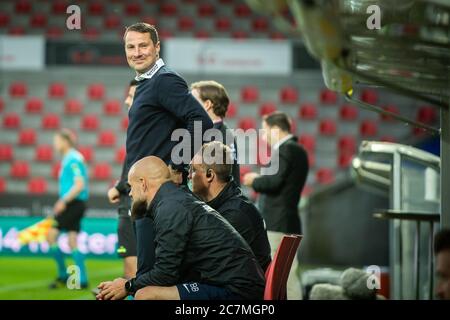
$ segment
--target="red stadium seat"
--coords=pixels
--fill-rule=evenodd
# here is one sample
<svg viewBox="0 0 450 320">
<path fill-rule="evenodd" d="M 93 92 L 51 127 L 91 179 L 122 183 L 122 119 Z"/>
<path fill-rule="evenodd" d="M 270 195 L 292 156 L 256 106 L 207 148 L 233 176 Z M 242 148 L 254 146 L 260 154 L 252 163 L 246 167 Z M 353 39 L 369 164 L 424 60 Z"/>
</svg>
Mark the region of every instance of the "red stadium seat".
<svg viewBox="0 0 450 320">
<path fill-rule="evenodd" d="M 280 100 L 282 103 L 289 104 L 297 103 L 299 96 L 299 94 L 296 88 L 289 86 L 281 88 L 280 93 Z"/>
<path fill-rule="evenodd" d="M 13 36 L 22 36 L 26 34 L 25 29 L 24 27 L 20 26 L 11 26 L 8 31 L 8 35 Z"/>
<path fill-rule="evenodd" d="M 107 29 L 114 29 L 118 28 L 121 24 L 121 20 L 119 16 L 115 14 L 113 14 L 106 16 L 104 19 L 104 27 Z"/>
<path fill-rule="evenodd" d="M 257 164 L 260 166 L 268 165 L 270 161 L 271 153 L 271 149 L 267 142 L 264 139 L 258 138 L 257 145 Z"/>
<path fill-rule="evenodd" d="M 62 37 L 63 35 L 63 29 L 58 26 L 51 26 L 47 28 L 45 35 L 47 38 L 54 39 L 58 39 Z"/>
<path fill-rule="evenodd" d="M 309 168 L 311 168 L 315 167 L 316 160 L 315 155 L 313 152 L 309 152 L 307 153 L 308 161 Z"/>
<path fill-rule="evenodd" d="M 13 148 L 11 145 L 5 144 L 0 144 L 0 161 L 12 161 L 13 159 Z"/>
<path fill-rule="evenodd" d="M 390 104 L 385 106 L 384 105 L 383 110 L 399 115 L 399 110 L 396 105 Z M 380 117 L 382 121 L 393 121 L 394 119 L 392 116 L 383 114 L 380 114 Z"/>
<path fill-rule="evenodd" d="M 380 137 L 380 141 L 385 142 L 395 143 L 397 141 L 395 137 L 387 135 Z"/>
<path fill-rule="evenodd" d="M 195 24 L 194 19 L 188 16 L 183 16 L 178 19 L 178 29 L 181 31 L 191 31 L 195 26 Z"/>
<path fill-rule="evenodd" d="M 122 107 L 121 103 L 117 100 L 112 100 L 105 102 L 103 106 L 103 110 L 106 115 L 115 116 L 115 115 L 119 115 L 121 112 Z"/>
<path fill-rule="evenodd" d="M 335 121 L 331 119 L 323 119 L 319 124 L 319 131 L 321 135 L 328 136 L 332 136 L 336 134 L 337 128 Z"/>
<path fill-rule="evenodd" d="M 83 156 L 85 161 L 88 162 L 89 162 L 93 161 L 94 157 L 94 151 L 92 147 L 90 146 L 81 146 L 77 148 L 79 149 L 78 150 Z"/>
<path fill-rule="evenodd" d="M 9 90 L 10 96 L 14 98 L 22 98 L 26 97 L 28 93 L 28 89 L 27 85 L 23 82 L 15 82 L 10 84 Z"/>
<path fill-rule="evenodd" d="M 206 30 L 202 30 L 204 29 L 200 30 L 199 30 L 195 32 L 194 37 L 198 39 L 207 39 L 211 37 L 210 33 Z"/>
<path fill-rule="evenodd" d="M 416 121 L 421 122 L 427 124 L 433 124 L 438 118 L 437 112 L 435 108 L 431 106 L 423 106 L 418 109 L 416 117 Z"/>
<path fill-rule="evenodd" d="M 115 157 L 115 161 L 120 164 L 123 164 L 125 160 L 126 156 L 126 148 L 124 146 L 118 149 L 117 149 Z"/>
<path fill-rule="evenodd" d="M 295 259 L 298 248 L 302 238 L 301 235 L 290 234 L 292 235 L 284 235 L 276 251 L 273 259 L 265 273 L 266 279 L 264 294 L 264 300 L 287 300 L 287 283 L 293 260 Z"/>
<path fill-rule="evenodd" d="M 337 163 L 339 168 L 344 169 L 348 168 L 353 160 L 354 154 L 350 153 L 344 153 L 346 152 L 339 154 L 338 158 L 337 159 Z"/>
<path fill-rule="evenodd" d="M 239 128 L 245 131 L 249 129 L 256 129 L 256 122 L 254 118 L 248 117 L 244 117 L 246 118 L 241 118 L 238 123 L 238 128 Z"/>
<path fill-rule="evenodd" d="M 210 17 L 214 15 L 215 14 L 215 10 L 214 6 L 209 3 L 202 3 L 198 6 L 198 10 L 197 10 L 199 18 L 200 17 Z"/>
<path fill-rule="evenodd" d="M 317 110 L 316 106 L 312 103 L 305 103 L 301 105 L 299 109 L 299 118 L 305 120 L 313 120 L 317 118 Z"/>
<path fill-rule="evenodd" d="M 18 14 L 27 14 L 31 13 L 32 8 L 31 3 L 30 1 L 26 0 L 19 0 L 15 2 L 15 13 Z"/>
<path fill-rule="evenodd" d="M 158 32 L 159 36 L 161 40 L 165 40 L 173 37 L 174 36 L 172 31 L 165 29 L 160 29 Z"/>
<path fill-rule="evenodd" d="M 303 197 L 307 197 L 313 192 L 313 188 L 309 185 L 305 185 L 301 192 L 301 196 Z"/>
<path fill-rule="evenodd" d="M 106 130 L 101 132 L 100 133 L 98 136 L 98 145 L 104 147 L 111 147 L 115 145 L 116 143 L 116 137 L 114 131 L 110 130 Z"/>
<path fill-rule="evenodd" d="M 277 41 L 278 40 L 285 40 L 286 38 L 284 34 L 280 32 L 271 32 L 269 36 L 271 40 Z"/>
<path fill-rule="evenodd" d="M 226 117 L 231 118 L 232 118 L 236 117 L 237 113 L 237 108 L 236 104 L 231 102 L 228 106 L 226 114 Z"/>
<path fill-rule="evenodd" d="M 249 17 L 251 14 L 251 10 L 247 5 L 242 3 L 235 6 L 234 10 L 234 14 L 238 17 L 242 18 Z"/>
<path fill-rule="evenodd" d="M 361 93 L 361 100 L 366 103 L 371 104 L 376 104 L 378 100 L 378 95 L 376 91 L 371 89 L 364 89 Z"/>
<path fill-rule="evenodd" d="M 97 40 L 100 36 L 100 32 L 97 28 L 93 26 L 88 26 L 90 27 L 83 28 L 82 31 L 83 38 L 86 40 Z"/>
<path fill-rule="evenodd" d="M 48 186 L 46 179 L 45 179 L 41 177 L 36 177 L 38 178 L 33 178 L 29 181 L 28 186 L 28 192 L 32 194 L 42 194 L 47 192 Z"/>
<path fill-rule="evenodd" d="M 0 112 L 3 112 L 5 104 L 3 99 L 4 98 L 0 97 Z"/>
<path fill-rule="evenodd" d="M 128 127 L 129 121 L 129 120 L 128 116 L 126 116 L 122 119 L 121 123 L 121 127 L 123 131 L 126 131 Z"/>
<path fill-rule="evenodd" d="M 3 127 L 7 129 L 15 129 L 19 128 L 21 124 L 21 120 L 18 114 L 16 113 L 9 113 L 3 116 Z"/>
<path fill-rule="evenodd" d="M 37 139 L 37 135 L 35 130 L 31 128 L 27 129 L 23 129 L 19 134 L 18 143 L 20 145 L 33 145 L 35 144 Z"/>
<path fill-rule="evenodd" d="M 3 28 L 8 26 L 10 22 L 10 16 L 8 14 L 1 12 L 0 13 L 0 28 Z"/>
<path fill-rule="evenodd" d="M 352 153 L 352 154 L 356 152 L 356 140 L 353 136 L 347 135 L 346 136 L 342 136 L 339 138 L 337 147 L 340 153 Z"/>
<path fill-rule="evenodd" d="M 51 170 L 51 174 L 52 178 L 56 180 L 57 179 L 58 179 L 61 166 L 61 163 L 59 162 L 53 164 Z"/>
<path fill-rule="evenodd" d="M 263 17 L 258 17 L 252 21 L 252 28 L 254 32 L 266 32 L 268 29 L 269 24 L 267 19 Z"/>
<path fill-rule="evenodd" d="M 144 22 L 149 24 L 152 25 L 158 25 L 157 20 L 155 17 L 151 16 L 145 16 L 141 19 L 143 23 Z"/>
<path fill-rule="evenodd" d="M 336 104 L 338 99 L 337 93 L 328 89 L 322 89 L 320 93 L 320 100 L 321 104 L 327 105 L 330 104 Z"/>
<path fill-rule="evenodd" d="M 107 163 L 96 163 L 93 169 L 93 178 L 96 180 L 106 180 L 110 179 L 111 175 L 111 166 Z"/>
<path fill-rule="evenodd" d="M 252 170 L 250 166 L 246 165 L 241 165 L 240 168 L 240 179 L 242 182 L 244 175 L 245 177 L 245 174 L 252 172 Z"/>
<path fill-rule="evenodd" d="M 48 94 L 49 98 L 55 99 L 64 98 L 66 95 L 66 87 L 64 83 L 57 82 L 51 84 L 48 89 Z"/>
<path fill-rule="evenodd" d="M 340 119 L 342 120 L 349 121 L 353 121 L 357 119 L 358 115 L 358 110 L 355 106 L 348 104 L 344 104 L 346 105 L 341 106 L 340 111 Z"/>
<path fill-rule="evenodd" d="M 222 32 L 226 32 L 230 30 L 232 25 L 231 20 L 227 17 L 218 17 L 215 22 L 215 26 L 217 31 Z"/>
<path fill-rule="evenodd" d="M 377 135 L 378 128 L 377 127 L 377 123 L 371 120 L 364 120 L 360 125 L 360 135 L 363 137 L 373 137 Z"/>
<path fill-rule="evenodd" d="M 314 136 L 310 134 L 301 134 L 298 143 L 304 147 L 306 151 L 310 152 L 314 152 L 316 145 L 316 141 Z"/>
<path fill-rule="evenodd" d="M 262 117 L 266 115 L 268 115 L 278 110 L 275 104 L 271 102 L 264 102 L 259 108 L 259 115 Z"/>
<path fill-rule="evenodd" d="M 335 179 L 334 172 L 332 169 L 328 168 L 321 168 L 316 171 L 316 182 L 319 184 L 324 185 L 333 183 Z"/>
<path fill-rule="evenodd" d="M 41 13 L 34 13 L 30 18 L 30 27 L 35 28 L 43 28 L 47 26 L 47 16 Z"/>
<path fill-rule="evenodd" d="M 5 193 L 7 189 L 7 185 L 6 180 L 2 177 L 0 177 L 0 193 Z"/>
<path fill-rule="evenodd" d="M 96 131 L 99 127 L 99 120 L 97 116 L 98 115 L 91 114 L 93 115 L 86 115 L 82 118 L 81 123 L 81 128 L 86 131 Z"/>
<path fill-rule="evenodd" d="M 36 161 L 45 162 L 49 162 L 53 161 L 53 150 L 52 146 L 48 145 L 39 145 L 35 150 L 35 159 Z"/>
<path fill-rule="evenodd" d="M 55 114 L 46 114 L 42 119 L 42 128 L 48 130 L 55 130 L 60 128 L 60 119 L 59 115 Z"/>
<path fill-rule="evenodd" d="M 67 8 L 67 4 L 65 1 L 57 0 L 56 1 L 52 1 L 52 13 L 55 15 L 65 15 L 66 13 Z"/>
<path fill-rule="evenodd" d="M 132 3 L 127 3 L 125 6 L 125 12 L 127 16 L 139 16 L 142 10 L 142 6 L 138 2 L 134 2 Z"/>
<path fill-rule="evenodd" d="M 35 114 L 37 114 L 42 113 L 44 104 L 41 98 L 33 97 L 28 100 L 25 105 L 25 109 L 26 113 Z"/>
<path fill-rule="evenodd" d="M 96 2 L 90 2 L 88 6 L 88 11 L 89 15 L 97 16 L 101 16 L 104 12 L 104 5 L 103 3 L 99 1 L 94 1 Z"/>
<path fill-rule="evenodd" d="M 177 8 L 176 4 L 172 3 L 162 3 L 160 7 L 160 13 L 165 16 L 175 16 L 177 13 Z"/>
<path fill-rule="evenodd" d="M 82 104 L 79 100 L 75 99 L 70 99 L 65 102 L 65 108 L 64 112 L 67 114 L 73 114 L 71 115 L 79 114 L 81 113 L 83 109 L 83 105 Z"/>
<path fill-rule="evenodd" d="M 103 84 L 101 83 L 95 83 L 90 85 L 89 84 L 87 91 L 88 98 L 91 100 L 101 100 L 104 98 L 105 94 L 105 88 Z"/>
<path fill-rule="evenodd" d="M 249 38 L 249 37 L 248 33 L 242 30 L 236 30 L 232 32 L 231 35 L 233 39 L 237 39 L 237 40 L 241 39 L 245 39 Z"/>
<path fill-rule="evenodd" d="M 11 177 L 18 179 L 25 179 L 29 177 L 30 173 L 30 167 L 28 162 L 24 161 L 18 160 L 11 165 L 10 173 Z"/>
<path fill-rule="evenodd" d="M 254 103 L 258 101 L 259 99 L 259 90 L 257 87 L 253 86 L 246 86 L 241 89 L 241 100 L 246 103 Z"/>
</svg>

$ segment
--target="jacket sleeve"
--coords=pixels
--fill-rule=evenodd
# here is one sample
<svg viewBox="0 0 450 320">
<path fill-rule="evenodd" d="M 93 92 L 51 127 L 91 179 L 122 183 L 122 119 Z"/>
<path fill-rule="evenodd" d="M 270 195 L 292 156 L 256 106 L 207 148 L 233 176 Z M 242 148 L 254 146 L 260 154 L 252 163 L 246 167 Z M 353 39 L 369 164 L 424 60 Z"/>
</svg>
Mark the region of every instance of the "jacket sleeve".
<svg viewBox="0 0 450 320">
<path fill-rule="evenodd" d="M 155 218 L 155 235 L 156 247 L 155 251 L 156 261 L 154 267 L 148 272 L 137 277 L 135 281 L 135 289 L 138 290 L 146 286 L 152 285 L 161 286 L 172 286 L 177 284 L 180 278 L 180 266 L 183 259 L 185 250 L 189 237 L 192 221 L 192 215 L 180 204 L 168 203 L 162 202 L 157 209 L 157 214 Z"/>
<path fill-rule="evenodd" d="M 122 167 L 121 177 L 120 178 L 116 183 L 114 187 L 118 190 L 120 194 L 125 195 L 129 194 L 128 193 L 128 188 L 127 181 L 128 181 L 126 169 L 126 160 L 125 160 Z"/>
<path fill-rule="evenodd" d="M 159 76 L 157 87 L 158 89 L 158 101 L 162 107 L 166 109 L 183 122 L 191 137 L 191 160 L 197 151 L 196 147 L 200 148 L 203 142 L 203 135 L 205 131 L 213 127 L 213 123 L 208 115 L 201 105 L 189 91 L 187 84 L 182 78 L 175 74 L 171 73 L 165 73 Z M 201 123 L 201 129 L 200 145 L 194 145 L 194 123 L 196 122 Z M 200 131 L 195 133 L 200 136 Z"/>
<path fill-rule="evenodd" d="M 251 222 L 248 218 L 243 212 L 248 209 L 244 207 L 240 207 L 239 210 L 231 209 L 226 209 L 220 213 L 236 230 L 246 241 L 248 244 L 252 243 L 255 237 L 254 227 Z"/>
<path fill-rule="evenodd" d="M 252 186 L 256 192 L 267 193 L 271 193 L 276 192 L 280 189 L 289 173 L 289 161 L 288 157 L 287 150 L 282 150 L 286 152 L 283 152 L 280 149 L 278 160 L 278 170 L 276 174 L 272 175 L 263 175 L 254 179 Z"/>
</svg>

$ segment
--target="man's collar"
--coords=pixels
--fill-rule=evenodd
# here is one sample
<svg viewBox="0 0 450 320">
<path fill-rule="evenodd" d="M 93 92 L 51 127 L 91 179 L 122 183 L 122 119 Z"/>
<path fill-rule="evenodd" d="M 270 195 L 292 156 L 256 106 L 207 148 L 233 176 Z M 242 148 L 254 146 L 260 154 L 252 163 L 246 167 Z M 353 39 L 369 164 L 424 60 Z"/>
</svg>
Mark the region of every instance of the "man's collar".
<svg viewBox="0 0 450 320">
<path fill-rule="evenodd" d="M 140 75 L 135 77 L 136 82 L 137 81 L 141 81 L 145 79 L 149 79 L 153 77 L 159 69 L 165 65 L 164 61 L 160 58 L 159 58 L 151 68 L 146 72 Z"/>
<path fill-rule="evenodd" d="M 293 137 L 293 134 L 289 134 L 283 138 L 276 143 L 273 147 L 274 151 L 275 150 L 279 149 L 280 146 L 287 141 Z"/>
</svg>

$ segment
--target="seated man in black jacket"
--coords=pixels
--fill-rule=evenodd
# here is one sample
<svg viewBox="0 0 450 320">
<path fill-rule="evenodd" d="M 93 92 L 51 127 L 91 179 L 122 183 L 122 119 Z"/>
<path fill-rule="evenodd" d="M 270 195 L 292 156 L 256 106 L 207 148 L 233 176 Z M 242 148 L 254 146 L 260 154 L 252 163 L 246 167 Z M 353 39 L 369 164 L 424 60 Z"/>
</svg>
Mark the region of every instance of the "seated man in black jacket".
<svg viewBox="0 0 450 320">
<path fill-rule="evenodd" d="M 222 215 L 241 235 L 247 242 L 254 253 L 260 265 L 265 272 L 271 260 L 271 254 L 270 247 L 264 220 L 255 206 L 242 194 L 241 190 L 234 181 L 232 174 L 233 163 L 232 152 L 229 147 L 218 141 L 214 141 L 203 145 L 201 150 L 195 155 L 191 163 L 190 172 L 189 176 L 192 181 L 193 192 L 210 206 Z"/>
<path fill-rule="evenodd" d="M 153 220 L 155 231 L 155 244 L 156 260 L 154 265 L 147 271 L 129 280 L 119 278 L 111 282 L 104 282 L 99 285 L 100 292 L 97 296 L 98 300 L 121 299 L 130 294 L 135 294 L 135 299 L 166 299 L 171 300 L 206 299 L 262 299 L 265 285 L 264 274 L 249 246 L 234 228 L 213 209 L 184 189 L 177 187 L 170 179 L 169 169 L 161 159 L 151 156 L 140 160 L 131 167 L 128 176 L 128 182 L 131 186 L 132 206 L 132 216 L 136 223 L 136 229 L 138 253 L 138 263 L 145 262 L 146 257 L 145 252 L 154 250 L 147 240 L 146 220 Z"/>
</svg>

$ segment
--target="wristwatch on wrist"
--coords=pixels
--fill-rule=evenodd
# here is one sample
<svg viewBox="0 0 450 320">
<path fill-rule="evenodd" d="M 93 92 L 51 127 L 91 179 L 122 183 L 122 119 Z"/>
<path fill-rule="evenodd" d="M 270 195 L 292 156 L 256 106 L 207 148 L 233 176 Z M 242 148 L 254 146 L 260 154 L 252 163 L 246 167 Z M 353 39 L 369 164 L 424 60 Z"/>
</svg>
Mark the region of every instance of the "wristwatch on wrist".
<svg viewBox="0 0 450 320">
<path fill-rule="evenodd" d="M 135 287 L 134 282 L 135 282 L 135 278 L 131 278 L 133 279 L 129 279 L 125 284 L 125 288 L 126 292 L 130 295 L 134 295 L 136 290 L 135 291 Z"/>
</svg>

